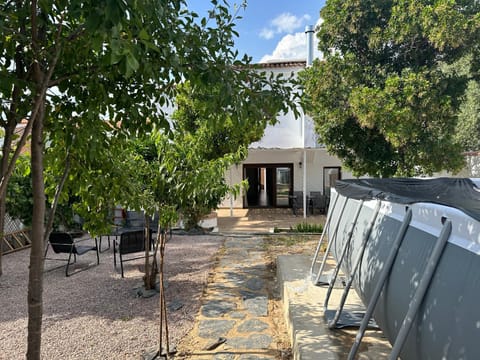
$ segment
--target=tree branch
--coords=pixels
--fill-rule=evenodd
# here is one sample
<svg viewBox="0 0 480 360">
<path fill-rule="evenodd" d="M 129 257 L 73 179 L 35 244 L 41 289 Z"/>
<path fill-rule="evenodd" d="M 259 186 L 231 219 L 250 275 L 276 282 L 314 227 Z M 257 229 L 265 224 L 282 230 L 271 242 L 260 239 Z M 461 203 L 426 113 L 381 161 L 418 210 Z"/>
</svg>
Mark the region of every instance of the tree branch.
<svg viewBox="0 0 480 360">
<path fill-rule="evenodd" d="M 59 40 L 63 24 L 61 21 L 56 36 L 56 50 L 48 71 L 41 84 L 40 88 L 34 103 L 34 107 L 29 120 L 20 139 L 7 169 L 0 180 L 0 197 L 5 196 L 8 180 L 13 172 L 17 160 L 20 155 L 21 151 L 27 140 L 29 134 L 37 117 L 39 112 L 44 105 L 44 101 L 49 82 L 52 76 L 57 63 L 60 56 L 61 48 Z M 36 0 L 32 1 L 32 28 L 34 23 L 36 25 L 36 15 L 35 11 L 36 7 Z M 36 42 L 33 38 L 33 36 L 37 36 L 37 31 L 32 29 L 32 43 L 34 47 Z M 37 70 L 41 71 L 38 61 L 34 61 L 34 66 L 38 67 Z"/>
<path fill-rule="evenodd" d="M 52 227 L 53 227 L 54 217 L 59 201 L 62 190 L 63 192 L 64 185 L 68 176 L 70 169 L 70 149 L 67 149 L 67 153 L 65 163 L 65 168 L 61 179 L 56 189 L 54 199 L 51 206 L 48 216 L 47 223 L 45 229 L 44 238 L 44 242 L 46 242 L 50 234 Z"/>
</svg>

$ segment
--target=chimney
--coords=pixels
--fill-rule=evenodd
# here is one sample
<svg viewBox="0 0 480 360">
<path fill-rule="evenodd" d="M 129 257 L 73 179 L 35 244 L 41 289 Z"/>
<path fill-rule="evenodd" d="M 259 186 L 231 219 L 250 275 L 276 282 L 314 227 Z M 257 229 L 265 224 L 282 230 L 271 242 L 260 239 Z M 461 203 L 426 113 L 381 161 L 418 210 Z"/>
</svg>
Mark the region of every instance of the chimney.
<svg viewBox="0 0 480 360">
<path fill-rule="evenodd" d="M 307 42 L 307 53 L 306 66 L 311 66 L 313 62 L 313 46 L 314 26 L 312 25 L 308 25 L 305 29 L 306 36 Z"/>
</svg>

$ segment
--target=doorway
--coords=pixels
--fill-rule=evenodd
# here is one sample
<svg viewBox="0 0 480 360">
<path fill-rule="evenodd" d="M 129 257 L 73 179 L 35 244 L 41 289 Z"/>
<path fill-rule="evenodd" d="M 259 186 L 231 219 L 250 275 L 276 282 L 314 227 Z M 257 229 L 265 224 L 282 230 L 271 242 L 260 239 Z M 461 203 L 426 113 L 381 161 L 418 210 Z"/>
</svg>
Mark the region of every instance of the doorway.
<svg viewBox="0 0 480 360">
<path fill-rule="evenodd" d="M 293 164 L 244 164 L 243 173 L 243 178 L 248 181 L 248 189 L 244 198 L 244 208 L 259 207 L 291 207 L 291 196 L 293 188 Z"/>
</svg>

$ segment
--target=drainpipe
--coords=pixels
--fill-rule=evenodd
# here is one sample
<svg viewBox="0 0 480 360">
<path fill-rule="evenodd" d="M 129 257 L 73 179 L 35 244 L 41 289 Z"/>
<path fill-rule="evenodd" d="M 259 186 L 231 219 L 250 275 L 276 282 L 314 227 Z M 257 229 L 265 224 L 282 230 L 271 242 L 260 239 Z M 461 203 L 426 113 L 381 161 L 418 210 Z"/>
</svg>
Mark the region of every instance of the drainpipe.
<svg viewBox="0 0 480 360">
<path fill-rule="evenodd" d="M 313 61 L 313 45 L 314 27 L 313 25 L 309 25 L 305 27 L 305 32 L 307 40 L 307 54 L 306 65 L 307 67 L 312 65 Z"/>
<path fill-rule="evenodd" d="M 307 172 L 307 164 L 306 160 L 307 160 L 305 147 L 304 146 L 303 155 L 303 165 L 304 163 L 303 170 L 303 217 L 306 218 L 307 216 L 307 211 L 308 207 L 307 200 L 307 196 L 306 192 L 307 186 L 307 178 L 306 180 Z"/>
<path fill-rule="evenodd" d="M 233 217 L 233 194 L 230 194 L 230 217 Z M 230 167 L 230 185 L 231 187 L 233 182 L 232 179 L 232 164 Z"/>
<path fill-rule="evenodd" d="M 306 218 L 308 206 L 307 201 L 307 165 L 306 142 L 306 122 L 305 115 L 302 110 L 303 135 L 303 210 L 304 218 Z M 312 65 L 313 61 L 313 47 L 314 25 L 308 25 L 305 29 L 306 38 L 307 46 L 307 51 L 306 66 L 308 67 Z"/>
</svg>

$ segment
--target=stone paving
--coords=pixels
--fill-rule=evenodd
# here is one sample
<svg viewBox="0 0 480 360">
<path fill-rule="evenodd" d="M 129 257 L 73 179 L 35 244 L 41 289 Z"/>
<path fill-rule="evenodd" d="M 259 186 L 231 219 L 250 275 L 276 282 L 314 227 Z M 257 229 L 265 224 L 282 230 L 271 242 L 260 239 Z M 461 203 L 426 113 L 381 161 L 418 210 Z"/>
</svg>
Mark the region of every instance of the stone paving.
<svg viewBox="0 0 480 360">
<path fill-rule="evenodd" d="M 248 236 L 226 236 L 223 253 L 219 256 L 219 261 L 206 290 L 201 308 L 195 326 L 190 335 L 194 341 L 189 344 L 193 347 L 187 350 L 189 354 L 181 358 L 190 359 L 241 360 L 265 360 L 282 358 L 282 350 L 277 338 L 278 330 L 269 313 L 273 309 L 272 302 L 272 271 L 268 266 L 268 260 L 264 255 L 264 246 L 262 237 Z"/>
</svg>

